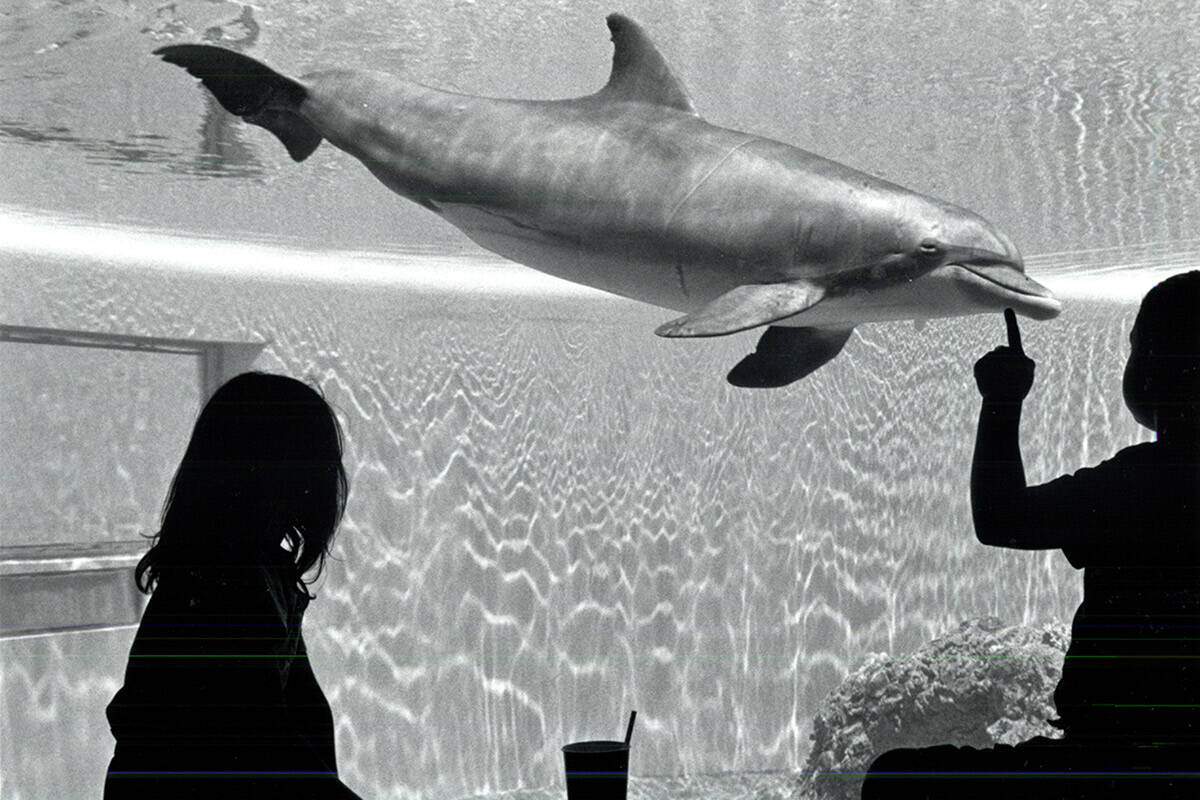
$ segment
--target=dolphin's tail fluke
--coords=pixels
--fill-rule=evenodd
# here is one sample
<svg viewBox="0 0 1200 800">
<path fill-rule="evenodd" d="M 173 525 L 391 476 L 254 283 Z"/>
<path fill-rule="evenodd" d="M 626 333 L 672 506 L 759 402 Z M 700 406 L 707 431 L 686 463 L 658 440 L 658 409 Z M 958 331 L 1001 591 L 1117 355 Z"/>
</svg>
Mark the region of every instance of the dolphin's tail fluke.
<svg viewBox="0 0 1200 800">
<path fill-rule="evenodd" d="M 295 162 L 303 161 L 317 148 L 323 137 L 298 111 L 309 92 L 301 83 L 277 73 L 262 63 L 234 51 L 207 45 L 173 45 L 157 49 L 153 52 L 168 62 L 182 67 L 204 84 L 225 109 L 253 124 L 266 128 L 282 142 Z"/>
</svg>

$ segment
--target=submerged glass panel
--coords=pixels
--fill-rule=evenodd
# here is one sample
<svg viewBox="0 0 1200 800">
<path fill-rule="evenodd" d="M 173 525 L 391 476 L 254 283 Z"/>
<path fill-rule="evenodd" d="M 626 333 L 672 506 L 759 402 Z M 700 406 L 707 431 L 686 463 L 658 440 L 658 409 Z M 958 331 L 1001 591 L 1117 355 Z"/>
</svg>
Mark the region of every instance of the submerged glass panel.
<svg viewBox="0 0 1200 800">
<path fill-rule="evenodd" d="M 12 555 L 12 548 L 79 545 L 89 547 L 119 542 L 138 542 L 140 535 L 155 532 L 167 487 L 185 447 L 200 401 L 199 354 L 163 353 L 6 341 L 0 341 L 0 520 L 0 544 Z"/>
</svg>

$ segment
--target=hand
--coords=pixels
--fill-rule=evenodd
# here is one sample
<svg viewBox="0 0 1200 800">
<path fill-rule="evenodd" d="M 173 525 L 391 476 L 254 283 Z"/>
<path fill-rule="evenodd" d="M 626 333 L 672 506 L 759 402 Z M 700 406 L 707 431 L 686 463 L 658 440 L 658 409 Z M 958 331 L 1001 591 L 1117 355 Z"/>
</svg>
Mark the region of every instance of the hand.
<svg viewBox="0 0 1200 800">
<path fill-rule="evenodd" d="M 1035 367 L 1035 363 L 1024 354 L 1015 315 L 1012 309 L 1006 309 L 1004 314 L 1008 335 L 1008 345 L 997 347 L 976 362 L 974 369 L 975 378 L 979 390 L 985 400 L 1020 402 L 1028 393 L 1032 385 Z"/>
</svg>

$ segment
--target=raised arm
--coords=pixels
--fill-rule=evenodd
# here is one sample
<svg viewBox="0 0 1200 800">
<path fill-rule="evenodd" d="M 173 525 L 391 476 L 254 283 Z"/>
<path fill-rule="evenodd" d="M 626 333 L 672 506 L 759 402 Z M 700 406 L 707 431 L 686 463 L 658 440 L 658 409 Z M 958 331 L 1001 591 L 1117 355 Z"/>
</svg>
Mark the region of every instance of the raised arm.
<svg viewBox="0 0 1200 800">
<path fill-rule="evenodd" d="M 1057 547 L 1055 542 L 1047 540 L 1044 527 L 1031 517 L 1025 474 L 1019 446 L 1019 428 L 1022 402 L 1032 386 L 1035 364 L 1023 352 L 1015 315 L 1010 308 L 1004 312 L 1008 333 L 1008 345 L 995 348 L 976 363 L 974 370 L 977 385 L 983 398 L 979 419 L 970 480 L 972 514 L 977 538 L 985 544 L 1030 549 Z"/>
</svg>

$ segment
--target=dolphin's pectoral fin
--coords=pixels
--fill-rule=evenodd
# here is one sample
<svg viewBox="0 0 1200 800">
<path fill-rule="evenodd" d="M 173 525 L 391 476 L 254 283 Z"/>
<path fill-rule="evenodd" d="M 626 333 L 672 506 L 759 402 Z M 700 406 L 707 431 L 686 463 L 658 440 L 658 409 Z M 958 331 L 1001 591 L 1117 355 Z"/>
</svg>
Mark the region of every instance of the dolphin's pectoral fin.
<svg viewBox="0 0 1200 800">
<path fill-rule="evenodd" d="M 805 280 L 778 283 L 741 285 L 723 294 L 703 307 L 682 317 L 664 324 L 656 329 L 655 334 L 665 337 L 699 337 L 724 335 L 779 321 L 812 307 L 824 297 L 824 290 Z"/>
<path fill-rule="evenodd" d="M 834 358 L 843 348 L 853 329 L 806 328 L 771 326 L 763 333 L 754 352 L 744 358 L 728 373 L 727 380 L 731 385 L 748 388 L 774 388 L 784 386 L 808 375 Z"/>
<path fill-rule="evenodd" d="M 629 18 L 619 14 L 611 14 L 606 19 L 614 45 L 613 65 L 608 84 L 594 96 L 608 100 L 641 102 L 670 107 L 692 114 L 697 113 L 687 92 L 680 81 L 673 75 L 665 60 L 639 25 Z"/>
</svg>

